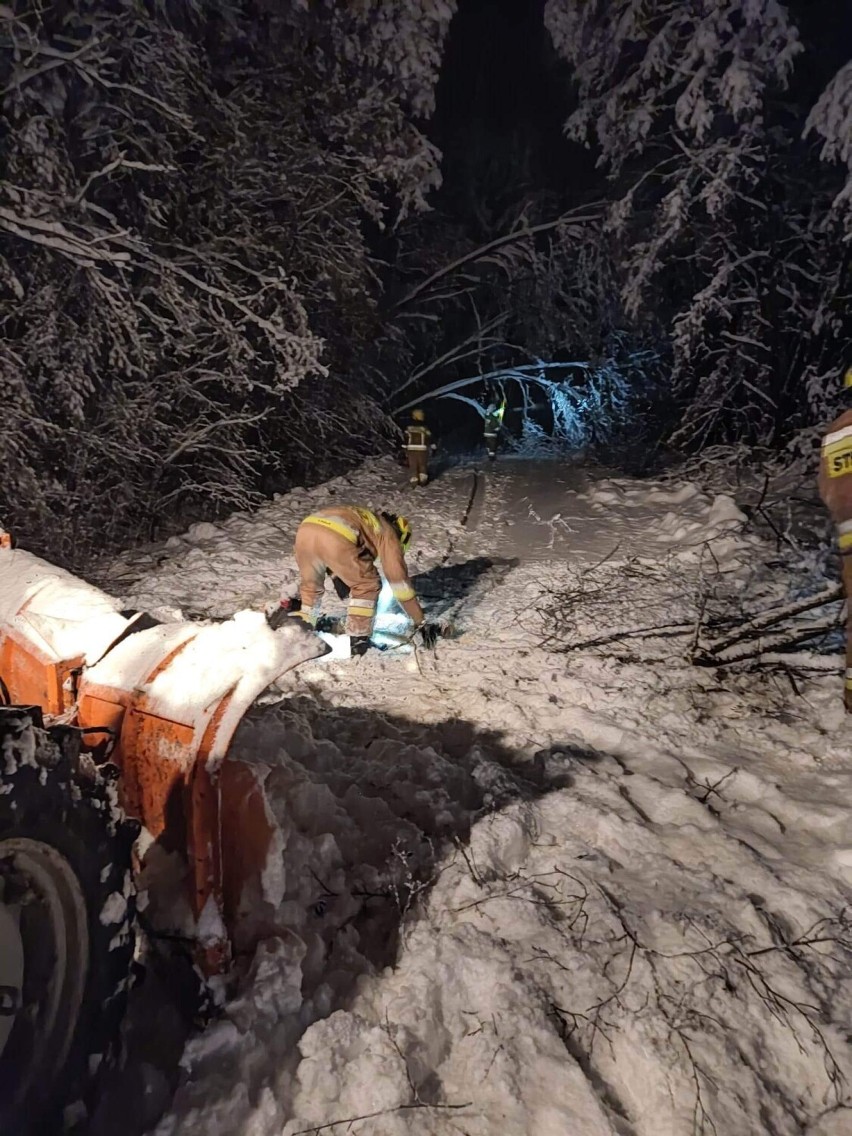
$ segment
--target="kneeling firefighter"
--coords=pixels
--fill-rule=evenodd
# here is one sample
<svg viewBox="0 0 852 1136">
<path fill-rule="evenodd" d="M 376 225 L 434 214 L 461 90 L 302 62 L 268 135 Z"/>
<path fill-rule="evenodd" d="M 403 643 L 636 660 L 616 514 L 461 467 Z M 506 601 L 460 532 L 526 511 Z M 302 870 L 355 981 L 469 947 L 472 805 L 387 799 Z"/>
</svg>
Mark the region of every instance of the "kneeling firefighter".
<svg viewBox="0 0 852 1136">
<path fill-rule="evenodd" d="M 852 366 L 845 371 L 844 384 L 847 407 L 828 427 L 822 441 L 819 477 L 819 493 L 836 526 L 843 581 L 847 603 L 846 642 L 846 667 L 844 700 L 846 711 L 852 714 Z"/>
<path fill-rule="evenodd" d="M 437 626 L 426 623 L 423 610 L 416 596 L 405 562 L 404 553 L 411 541 L 412 529 L 406 518 L 387 512 L 376 513 L 361 507 L 343 505 L 320 510 L 305 518 L 296 532 L 294 552 L 300 575 L 301 616 L 314 627 L 320 615 L 326 575 L 332 575 L 339 594 L 348 591 L 348 608 L 346 631 L 350 636 L 352 655 L 362 655 L 369 647 L 382 582 L 377 566 L 379 562 L 396 600 L 414 623 L 425 646 L 434 646 L 438 636 Z"/>
</svg>

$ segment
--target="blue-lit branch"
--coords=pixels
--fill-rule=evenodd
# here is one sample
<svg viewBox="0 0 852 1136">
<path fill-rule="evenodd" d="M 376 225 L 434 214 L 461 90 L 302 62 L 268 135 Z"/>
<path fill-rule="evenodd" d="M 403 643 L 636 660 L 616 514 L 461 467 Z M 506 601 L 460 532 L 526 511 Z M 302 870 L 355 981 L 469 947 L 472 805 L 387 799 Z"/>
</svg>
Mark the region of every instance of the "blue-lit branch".
<svg viewBox="0 0 852 1136">
<path fill-rule="evenodd" d="M 450 393 L 440 396 L 441 398 L 452 399 L 462 402 L 472 407 L 483 419 L 485 415 L 485 409 L 480 402 L 473 398 L 454 393 Z"/>
<path fill-rule="evenodd" d="M 435 389 L 406 404 L 401 411 L 430 400 L 452 398 L 470 405 L 481 417 L 485 417 L 487 395 L 477 399 L 457 392 L 474 386 L 497 387 L 502 391 L 512 383 L 520 396 L 520 407 L 514 399 L 514 411 L 520 411 L 521 426 L 520 437 L 505 437 L 509 448 L 529 454 L 544 454 L 568 449 L 575 451 L 587 449 L 590 445 L 605 443 L 628 424 L 635 396 L 648 385 L 647 373 L 656 357 L 650 352 L 632 352 L 623 359 L 610 358 L 599 362 L 545 362 L 537 359 L 534 363 L 504 368 L 458 380 Z M 548 431 L 534 419 L 534 411 L 541 408 L 542 394 L 550 411 L 553 427 Z"/>
<path fill-rule="evenodd" d="M 553 385 L 553 380 L 548 380 L 542 372 L 550 370 L 566 370 L 571 368 L 587 371 L 591 364 L 580 362 L 560 363 L 547 363 L 537 360 L 535 363 L 509 368 L 495 370 L 484 374 L 471 376 L 435 389 L 406 403 L 398 409 L 398 413 L 402 413 L 416 405 L 435 398 L 443 397 L 452 392 L 479 383 L 503 382 L 511 379 L 522 384 L 531 382 L 544 387 Z"/>
</svg>

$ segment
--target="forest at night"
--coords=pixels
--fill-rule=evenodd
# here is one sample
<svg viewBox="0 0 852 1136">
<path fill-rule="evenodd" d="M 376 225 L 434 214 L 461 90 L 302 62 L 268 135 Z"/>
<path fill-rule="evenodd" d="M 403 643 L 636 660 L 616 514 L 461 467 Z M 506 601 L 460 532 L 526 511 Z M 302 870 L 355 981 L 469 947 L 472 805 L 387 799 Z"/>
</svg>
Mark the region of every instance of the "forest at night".
<svg viewBox="0 0 852 1136">
<path fill-rule="evenodd" d="M 2 516 L 39 548 L 67 562 L 83 558 L 105 541 L 146 538 L 190 517 L 220 514 L 305 477 L 314 478 L 387 445 L 393 412 L 447 384 L 540 364 L 579 363 L 546 373 L 556 386 L 592 395 L 581 429 L 583 441 L 642 436 L 643 449 L 741 443 L 779 448 L 826 416 L 849 351 L 850 11 L 830 0 L 694 2 L 492 0 L 330 3 L 75 2 L 33 6 L 15 1 L 0 14 L 0 297 Z M 523 393 L 515 382 L 511 401 L 522 418 Z M 559 400 L 552 384 L 532 402 Z"/>
<path fill-rule="evenodd" d="M 852 61 L 852 0 L 0 0 L 0 1136 L 848 1136 L 852 1129 Z"/>
</svg>

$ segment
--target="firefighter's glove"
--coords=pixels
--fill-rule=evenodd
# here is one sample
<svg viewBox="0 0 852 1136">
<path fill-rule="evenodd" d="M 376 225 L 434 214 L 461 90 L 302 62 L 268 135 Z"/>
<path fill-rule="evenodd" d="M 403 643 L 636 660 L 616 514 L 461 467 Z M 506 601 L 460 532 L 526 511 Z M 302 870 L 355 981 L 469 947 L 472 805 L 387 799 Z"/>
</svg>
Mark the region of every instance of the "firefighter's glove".
<svg viewBox="0 0 852 1136">
<path fill-rule="evenodd" d="M 337 617 L 326 615 L 321 615 L 317 620 L 315 627 L 315 631 L 335 635 L 339 635 L 344 633 L 345 627 L 345 621 Z"/>
<path fill-rule="evenodd" d="M 369 636 L 350 636 L 350 652 L 352 657 L 359 657 L 364 655 L 371 647 L 371 640 Z"/>
<path fill-rule="evenodd" d="M 441 629 L 439 625 L 434 623 L 425 622 L 419 625 L 417 629 L 420 635 L 421 642 L 424 647 L 428 649 L 433 649 L 441 635 Z"/>
<path fill-rule="evenodd" d="M 284 624 L 286 619 L 291 616 L 300 614 L 301 603 L 298 597 L 281 599 L 279 606 L 270 613 L 267 613 L 266 617 L 268 625 L 272 630 L 279 630 Z"/>
</svg>

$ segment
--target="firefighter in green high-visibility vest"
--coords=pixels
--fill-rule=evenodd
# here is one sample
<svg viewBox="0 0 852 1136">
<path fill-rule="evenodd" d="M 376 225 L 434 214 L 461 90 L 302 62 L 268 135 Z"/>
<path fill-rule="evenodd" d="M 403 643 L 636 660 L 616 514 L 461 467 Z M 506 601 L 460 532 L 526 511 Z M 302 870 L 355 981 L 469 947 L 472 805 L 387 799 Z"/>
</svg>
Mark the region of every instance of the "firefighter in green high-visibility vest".
<svg viewBox="0 0 852 1136">
<path fill-rule="evenodd" d="M 503 417 L 505 412 L 506 402 L 504 398 L 500 405 L 493 399 L 486 409 L 484 417 L 484 440 L 489 460 L 495 460 L 499 443 L 500 432 L 502 428 Z"/>
</svg>

